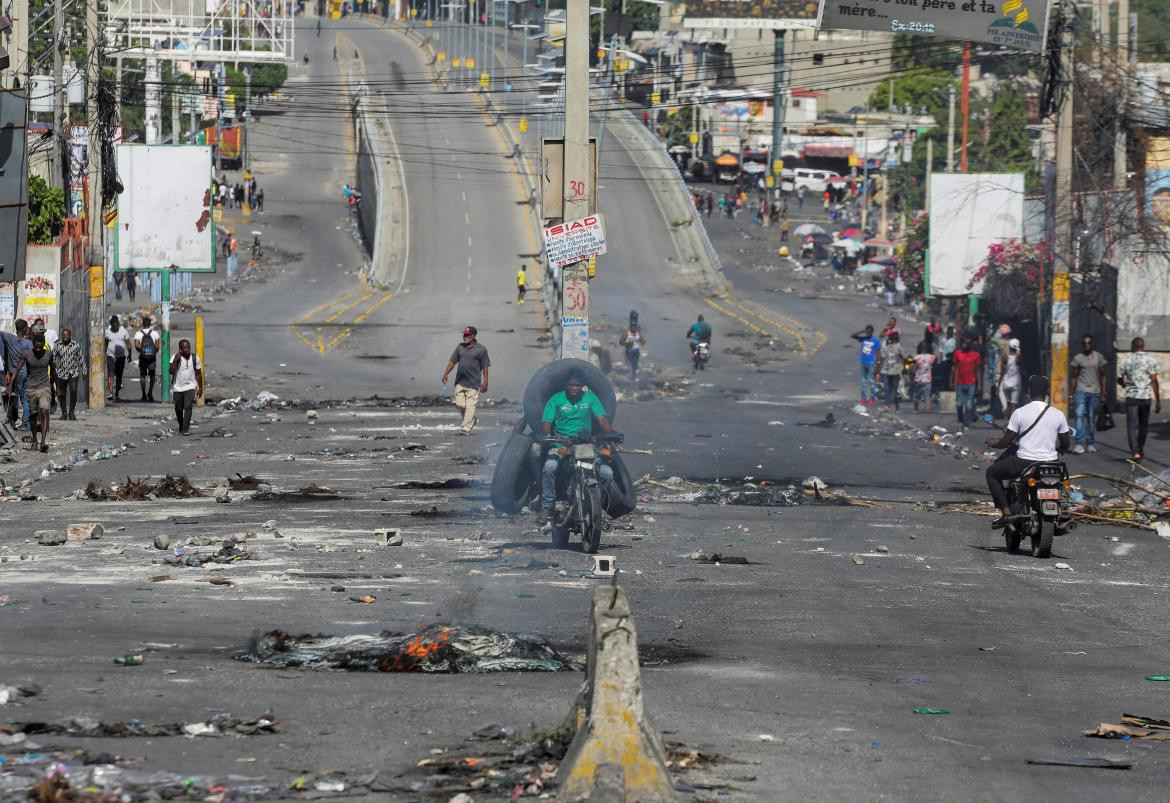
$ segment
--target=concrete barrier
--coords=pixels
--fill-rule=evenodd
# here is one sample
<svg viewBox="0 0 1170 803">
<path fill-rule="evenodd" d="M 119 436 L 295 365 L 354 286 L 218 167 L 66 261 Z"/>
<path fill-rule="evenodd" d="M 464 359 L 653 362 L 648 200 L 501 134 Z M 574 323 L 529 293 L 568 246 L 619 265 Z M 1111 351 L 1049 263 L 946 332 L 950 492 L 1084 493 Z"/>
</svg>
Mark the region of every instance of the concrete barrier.
<svg viewBox="0 0 1170 803">
<path fill-rule="evenodd" d="M 570 715 L 576 734 L 558 771 L 558 799 L 577 800 L 584 798 L 653 803 L 678 800 L 665 761 L 665 750 L 645 711 L 638 659 L 636 630 L 627 599 L 615 579 L 611 585 L 595 588 L 592 599 L 585 685 Z"/>
</svg>

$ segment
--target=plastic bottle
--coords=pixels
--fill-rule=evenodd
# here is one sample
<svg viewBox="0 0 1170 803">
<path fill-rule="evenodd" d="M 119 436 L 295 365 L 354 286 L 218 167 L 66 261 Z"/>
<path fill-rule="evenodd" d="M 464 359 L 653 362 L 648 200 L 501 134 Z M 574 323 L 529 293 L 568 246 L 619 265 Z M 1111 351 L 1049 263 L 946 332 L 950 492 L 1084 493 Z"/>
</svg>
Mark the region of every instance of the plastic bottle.
<svg viewBox="0 0 1170 803">
<path fill-rule="evenodd" d="M 440 389 L 440 397 L 444 399 L 448 397 L 448 386 L 446 383 L 442 383 Z"/>
</svg>

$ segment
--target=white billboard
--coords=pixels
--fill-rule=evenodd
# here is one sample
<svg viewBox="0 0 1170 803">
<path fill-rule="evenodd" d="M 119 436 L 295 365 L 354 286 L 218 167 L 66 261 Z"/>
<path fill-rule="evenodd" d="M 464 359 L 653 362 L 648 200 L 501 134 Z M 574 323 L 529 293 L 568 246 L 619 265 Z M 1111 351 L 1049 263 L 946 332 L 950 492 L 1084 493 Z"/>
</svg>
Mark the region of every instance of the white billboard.
<svg viewBox="0 0 1170 803">
<path fill-rule="evenodd" d="M 137 270 L 165 269 L 173 265 L 183 270 L 211 272 L 215 270 L 215 230 L 210 189 L 212 178 L 212 147 L 203 145 L 153 145 L 121 144 L 116 147 L 117 172 L 125 190 L 118 197 L 118 215 L 116 227 L 116 254 L 118 271 L 133 267 Z"/>
<path fill-rule="evenodd" d="M 1024 179 L 1023 173 L 932 173 L 928 211 L 930 224 L 930 294 L 956 296 L 982 292 L 982 283 L 968 287 L 975 272 L 984 261 L 991 244 L 1012 238 L 1022 238 L 1023 226 Z"/>
</svg>

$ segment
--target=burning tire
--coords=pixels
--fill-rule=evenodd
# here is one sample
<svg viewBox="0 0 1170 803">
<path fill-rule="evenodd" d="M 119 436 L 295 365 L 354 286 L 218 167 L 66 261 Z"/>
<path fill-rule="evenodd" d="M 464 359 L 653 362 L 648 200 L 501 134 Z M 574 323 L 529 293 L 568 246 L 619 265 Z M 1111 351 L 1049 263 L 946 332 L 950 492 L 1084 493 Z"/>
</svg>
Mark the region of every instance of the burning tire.
<svg viewBox="0 0 1170 803">
<path fill-rule="evenodd" d="M 632 478 L 620 454 L 615 454 L 610 462 L 614 472 L 614 481 L 609 494 L 603 494 L 604 509 L 607 515 L 614 518 L 631 513 L 636 509 L 637 501 Z"/>
<path fill-rule="evenodd" d="M 491 489 L 491 501 L 496 510 L 505 513 L 517 513 L 527 504 L 533 494 L 534 482 L 530 457 L 534 438 L 529 434 L 514 433 L 509 436 L 500 454 L 494 470 Z"/>
<path fill-rule="evenodd" d="M 540 368 L 530 380 L 524 394 L 524 413 L 530 428 L 535 434 L 541 431 L 541 420 L 546 402 L 556 393 L 564 389 L 569 375 L 575 369 L 580 371 L 588 389 L 598 396 L 609 420 L 612 425 L 616 414 L 617 401 L 613 385 L 597 367 L 585 360 L 569 358 L 556 361 Z"/>
</svg>

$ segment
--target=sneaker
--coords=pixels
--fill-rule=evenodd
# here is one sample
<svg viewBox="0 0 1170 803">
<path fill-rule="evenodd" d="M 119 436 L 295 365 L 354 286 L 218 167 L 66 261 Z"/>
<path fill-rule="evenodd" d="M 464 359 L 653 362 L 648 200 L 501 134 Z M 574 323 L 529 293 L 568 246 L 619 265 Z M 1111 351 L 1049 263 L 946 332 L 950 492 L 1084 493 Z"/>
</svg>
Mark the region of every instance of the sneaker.
<svg viewBox="0 0 1170 803">
<path fill-rule="evenodd" d="M 1075 454 L 1084 454 L 1086 450 L 1084 444 L 1076 443 L 1071 451 Z"/>
<path fill-rule="evenodd" d="M 1094 453 L 1098 452 L 1098 450 L 1093 443 L 1086 446 L 1086 451 L 1090 453 Z"/>
</svg>

